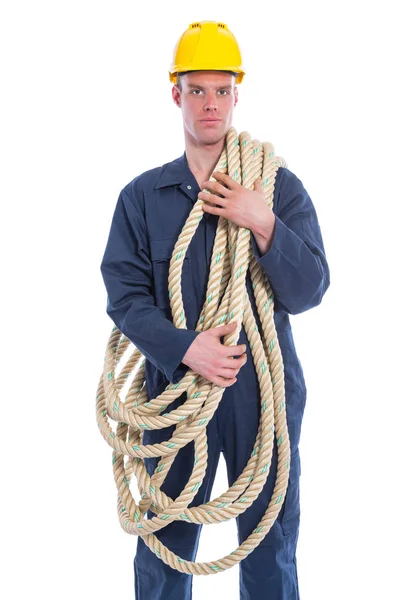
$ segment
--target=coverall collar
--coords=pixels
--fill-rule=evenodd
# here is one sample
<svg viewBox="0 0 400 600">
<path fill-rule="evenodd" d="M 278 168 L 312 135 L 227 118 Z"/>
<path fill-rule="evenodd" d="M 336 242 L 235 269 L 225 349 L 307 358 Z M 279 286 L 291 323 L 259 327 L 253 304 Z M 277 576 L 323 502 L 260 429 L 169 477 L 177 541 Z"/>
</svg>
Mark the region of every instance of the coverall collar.
<svg viewBox="0 0 400 600">
<path fill-rule="evenodd" d="M 155 189 L 165 188 L 171 186 L 179 186 L 185 194 L 187 196 L 195 203 L 200 190 L 197 181 L 189 167 L 185 150 L 184 152 L 180 157 L 166 164 L 165 168 L 161 174 L 154 188 Z"/>
<path fill-rule="evenodd" d="M 158 189 L 161 188 L 180 184 L 184 182 L 191 172 L 187 161 L 186 152 L 184 152 L 182 156 L 166 164 L 166 166 L 158 180 L 156 184 L 154 189 Z"/>
</svg>

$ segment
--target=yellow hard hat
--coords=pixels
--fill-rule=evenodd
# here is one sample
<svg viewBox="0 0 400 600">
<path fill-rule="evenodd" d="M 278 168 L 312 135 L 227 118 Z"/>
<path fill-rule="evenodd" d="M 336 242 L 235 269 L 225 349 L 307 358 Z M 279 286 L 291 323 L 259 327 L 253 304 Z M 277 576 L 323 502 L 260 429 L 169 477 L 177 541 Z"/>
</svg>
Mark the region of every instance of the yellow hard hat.
<svg viewBox="0 0 400 600">
<path fill-rule="evenodd" d="M 245 72 L 242 67 L 241 53 L 237 42 L 233 34 L 224 23 L 212 21 L 204 21 L 191 23 L 177 43 L 174 50 L 173 61 L 169 70 L 170 82 L 177 83 L 177 73 L 189 71 L 206 70 L 215 70 L 230 71 L 238 73 L 235 83 L 241 83 Z"/>
</svg>

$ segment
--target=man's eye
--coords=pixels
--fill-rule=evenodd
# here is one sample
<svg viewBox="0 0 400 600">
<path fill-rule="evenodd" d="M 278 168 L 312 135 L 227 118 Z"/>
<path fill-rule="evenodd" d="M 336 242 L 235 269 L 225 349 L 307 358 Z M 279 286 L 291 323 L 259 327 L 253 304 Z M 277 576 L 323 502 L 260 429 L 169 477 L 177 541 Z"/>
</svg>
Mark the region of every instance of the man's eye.
<svg viewBox="0 0 400 600">
<path fill-rule="evenodd" d="M 192 91 L 193 95 L 195 92 L 200 92 L 201 94 L 201 90 L 197 89 L 193 89 Z M 197 95 L 199 94 L 194 94 Z"/>
<path fill-rule="evenodd" d="M 223 94 L 225 95 L 229 94 L 229 90 L 220 90 L 221 93 L 225 93 Z"/>
</svg>

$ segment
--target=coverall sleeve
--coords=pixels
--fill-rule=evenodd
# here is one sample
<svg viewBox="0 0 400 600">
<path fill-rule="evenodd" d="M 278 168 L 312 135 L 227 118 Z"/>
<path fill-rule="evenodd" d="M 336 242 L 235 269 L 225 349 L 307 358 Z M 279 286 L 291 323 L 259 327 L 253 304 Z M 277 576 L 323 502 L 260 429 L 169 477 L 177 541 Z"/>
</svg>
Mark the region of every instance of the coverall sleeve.
<svg viewBox="0 0 400 600">
<path fill-rule="evenodd" d="M 274 293 L 274 300 L 277 306 L 292 315 L 306 311 L 319 304 L 330 284 L 330 273 L 316 211 L 310 197 L 299 178 L 287 168 L 283 168 L 282 180 L 277 208 L 275 229 L 271 246 L 264 256 L 260 254 L 254 235 L 251 233 L 253 251 L 257 261 L 261 266 L 268 278 Z"/>
<path fill-rule="evenodd" d="M 125 335 L 156 368 L 163 372 L 170 382 L 177 383 L 189 369 L 181 361 L 189 347 L 200 332 L 176 328 L 160 308 L 156 306 L 152 291 L 153 274 L 148 242 L 145 220 L 135 193 L 132 199 L 123 189 L 119 196 L 113 216 L 107 244 L 100 267 L 107 293 L 107 313 L 121 332 Z"/>
</svg>

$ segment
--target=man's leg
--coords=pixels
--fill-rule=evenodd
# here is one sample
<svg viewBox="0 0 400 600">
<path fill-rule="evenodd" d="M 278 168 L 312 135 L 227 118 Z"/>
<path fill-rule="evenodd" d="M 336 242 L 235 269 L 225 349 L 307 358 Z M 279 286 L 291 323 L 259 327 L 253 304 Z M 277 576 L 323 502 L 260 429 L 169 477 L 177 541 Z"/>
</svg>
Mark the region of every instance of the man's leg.
<svg viewBox="0 0 400 600">
<path fill-rule="evenodd" d="M 299 479 L 297 469 L 297 457 L 292 457 L 293 469 L 291 473 L 284 504 L 274 524 L 265 538 L 240 564 L 240 600 L 300 600 L 298 581 L 296 557 L 296 551 L 299 532 L 300 514 L 299 491 Z M 237 518 L 238 536 L 239 543 L 243 542 L 255 528 L 268 507 L 272 490 L 267 490 L 267 484 L 255 503 L 244 513 Z"/>
<path fill-rule="evenodd" d="M 292 449 L 289 483 L 284 503 L 276 520 L 264 539 L 239 565 L 240 600 L 299 600 L 296 558 L 296 549 L 299 532 L 300 512 L 300 496 L 299 492 L 300 470 L 300 457 L 298 448 L 299 422 L 289 420 L 288 426 Z M 243 471 L 252 453 L 259 423 L 260 408 L 259 393 L 252 381 L 243 389 L 228 388 L 221 403 L 218 418 L 222 449 L 227 466 L 228 480 L 230 487 Z M 268 508 L 275 484 L 277 467 L 277 443 L 274 435 L 274 446 L 269 473 L 263 489 L 253 504 L 236 519 L 239 545 L 245 541 L 257 526 Z M 287 385 L 287 395 L 286 400 L 293 415 L 292 406 L 300 405 L 301 399 L 296 391 Z"/>
<path fill-rule="evenodd" d="M 134 562 L 135 594 L 135 600 L 192 600 L 192 582 L 193 576 L 179 572 L 167 565 L 153 553 L 139 536 Z M 181 558 L 190 561 L 195 561 L 202 526 L 181 521 L 175 521 L 155 533 L 162 543 Z M 193 469 L 194 459 L 194 441 L 190 443 L 179 451 L 161 489 L 171 498 L 176 499 L 186 484 Z M 212 419 L 207 428 L 208 458 L 207 470 L 201 486 L 189 507 L 206 503 L 210 498 L 220 454 L 220 444 L 215 419 Z M 153 431 L 145 431 L 144 444 L 159 442 L 153 438 L 160 432 Z M 147 471 L 152 474 L 160 458 L 145 459 Z M 163 440 L 170 439 L 173 428 L 162 430 Z M 150 518 L 154 516 L 153 511 L 147 511 Z"/>
</svg>

